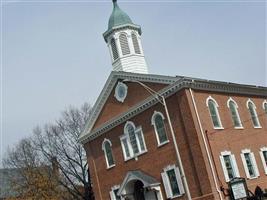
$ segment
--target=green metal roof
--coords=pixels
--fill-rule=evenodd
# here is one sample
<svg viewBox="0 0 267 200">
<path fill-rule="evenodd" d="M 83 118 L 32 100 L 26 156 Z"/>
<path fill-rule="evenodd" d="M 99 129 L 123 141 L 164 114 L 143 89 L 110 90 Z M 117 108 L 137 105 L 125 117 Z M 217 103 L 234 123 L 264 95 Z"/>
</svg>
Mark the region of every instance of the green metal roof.
<svg viewBox="0 0 267 200">
<path fill-rule="evenodd" d="M 113 0 L 113 10 L 111 15 L 109 19 L 108 26 L 108 30 L 110 30 L 114 27 L 126 24 L 133 24 L 133 23 L 129 16 L 122 10 L 120 8 L 117 3 L 117 0 Z"/>
</svg>

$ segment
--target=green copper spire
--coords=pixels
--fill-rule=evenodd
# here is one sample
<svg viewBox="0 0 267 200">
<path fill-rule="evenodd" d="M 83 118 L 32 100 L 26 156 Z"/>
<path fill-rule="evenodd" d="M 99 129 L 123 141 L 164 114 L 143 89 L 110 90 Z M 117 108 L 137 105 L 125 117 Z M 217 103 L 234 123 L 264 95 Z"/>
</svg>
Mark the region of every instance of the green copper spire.
<svg viewBox="0 0 267 200">
<path fill-rule="evenodd" d="M 132 20 L 130 18 L 125 12 L 121 10 L 117 3 L 117 0 L 112 0 L 113 2 L 113 10 L 111 15 L 109 19 L 108 28 L 108 30 L 112 29 L 114 27 L 126 24 L 133 24 Z"/>
</svg>

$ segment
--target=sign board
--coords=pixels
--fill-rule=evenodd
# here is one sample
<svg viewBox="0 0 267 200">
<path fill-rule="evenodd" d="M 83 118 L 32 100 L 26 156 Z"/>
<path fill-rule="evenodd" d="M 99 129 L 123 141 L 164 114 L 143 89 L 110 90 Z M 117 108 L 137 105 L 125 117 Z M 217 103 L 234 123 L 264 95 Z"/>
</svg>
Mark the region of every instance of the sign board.
<svg viewBox="0 0 267 200">
<path fill-rule="evenodd" d="M 246 182 L 244 178 L 235 178 L 233 179 L 228 183 L 231 194 L 231 198 L 232 200 L 236 200 L 243 199 L 248 197 L 248 190 Z"/>
</svg>

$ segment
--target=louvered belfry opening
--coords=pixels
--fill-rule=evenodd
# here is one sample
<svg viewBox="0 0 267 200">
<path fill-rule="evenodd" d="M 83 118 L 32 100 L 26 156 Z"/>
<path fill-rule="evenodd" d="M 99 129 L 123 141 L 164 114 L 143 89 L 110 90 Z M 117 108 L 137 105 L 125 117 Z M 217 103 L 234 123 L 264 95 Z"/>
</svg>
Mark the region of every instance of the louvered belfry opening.
<svg viewBox="0 0 267 200">
<path fill-rule="evenodd" d="M 121 47 L 122 53 L 122 55 L 126 55 L 130 54 L 130 50 L 126 34 L 122 33 L 119 37 Z"/>
<path fill-rule="evenodd" d="M 114 62 L 118 57 L 118 53 L 116 45 L 115 40 L 113 37 L 111 40 L 111 45 Z"/>
<path fill-rule="evenodd" d="M 132 38 L 134 49 L 136 54 L 141 54 L 140 48 L 138 42 L 138 40 L 136 34 L 132 33 Z"/>
</svg>

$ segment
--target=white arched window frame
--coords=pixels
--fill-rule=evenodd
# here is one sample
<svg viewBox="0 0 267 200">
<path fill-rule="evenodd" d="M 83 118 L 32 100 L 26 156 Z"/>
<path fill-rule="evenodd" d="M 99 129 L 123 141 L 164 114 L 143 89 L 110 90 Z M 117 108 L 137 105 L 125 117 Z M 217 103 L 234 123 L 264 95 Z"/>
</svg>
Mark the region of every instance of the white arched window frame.
<svg viewBox="0 0 267 200">
<path fill-rule="evenodd" d="M 121 52 L 123 56 L 130 54 L 130 49 L 128 39 L 128 37 L 126 33 L 121 33 L 119 36 L 120 45 L 121 47 Z"/>
<path fill-rule="evenodd" d="M 264 169 L 265 174 L 267 175 L 267 146 L 260 148 L 260 151 L 259 151 L 262 162 Z"/>
<path fill-rule="evenodd" d="M 157 142 L 159 147 L 160 146 L 161 146 L 169 142 L 167 135 L 166 129 L 164 121 L 165 119 L 164 115 L 161 112 L 155 111 L 154 112 L 151 119 L 151 124 L 153 125 L 156 136 Z M 158 128 L 156 122 L 156 118 L 159 117 L 160 117 L 162 121 L 162 126 L 164 126 L 160 128 L 163 130 L 158 130 Z"/>
<path fill-rule="evenodd" d="M 137 54 L 141 54 L 141 50 L 138 38 L 139 37 L 135 34 L 137 33 L 132 32 L 131 35 L 133 45 L 134 49 L 134 52 Z"/>
<path fill-rule="evenodd" d="M 261 128 L 261 127 L 257 113 L 256 109 L 256 105 L 254 103 L 251 99 L 248 99 L 247 103 L 247 107 L 248 111 L 249 111 L 253 126 L 255 127 L 253 128 Z"/>
<path fill-rule="evenodd" d="M 236 177 L 240 177 L 239 171 L 234 154 L 233 154 L 229 151 L 223 151 L 222 153 L 221 151 L 220 159 L 222 167 L 223 172 L 225 177 L 226 182 L 228 182 L 232 179 Z"/>
<path fill-rule="evenodd" d="M 264 100 L 262 105 L 263 107 L 263 111 L 264 109 L 265 114 L 267 114 L 267 100 Z"/>
<path fill-rule="evenodd" d="M 116 44 L 116 40 L 113 36 L 110 40 L 110 46 L 112 55 L 113 61 L 116 61 L 119 57 L 119 55 L 118 48 Z"/>
<path fill-rule="evenodd" d="M 257 165 L 254 154 L 250 149 L 245 149 L 241 151 L 241 158 L 247 178 L 252 179 L 259 177 L 259 173 Z"/>
<path fill-rule="evenodd" d="M 147 152 L 146 146 L 144 138 L 142 129 L 140 126 L 138 127 L 135 126 L 133 122 L 127 121 L 124 127 L 124 134 L 120 137 L 123 153 L 125 161 L 135 157 L 137 159 L 138 156 L 146 152 Z"/>
<path fill-rule="evenodd" d="M 227 102 L 227 106 L 229 109 L 232 119 L 234 125 L 236 129 L 242 129 L 243 127 L 240 117 L 238 110 L 238 106 L 236 102 L 231 98 L 229 98 Z"/>
<path fill-rule="evenodd" d="M 102 144 L 102 149 L 104 152 L 106 163 L 108 169 L 114 167 L 115 165 L 115 161 L 113 155 L 112 149 L 112 145 L 111 141 L 105 138 Z M 107 149 L 107 147 L 109 148 L 111 149 Z M 110 150 L 110 152 L 107 151 Z"/>
<path fill-rule="evenodd" d="M 208 107 L 210 115 L 213 125 L 214 129 L 223 129 L 223 128 L 220 117 L 219 113 L 218 108 L 219 107 L 215 99 L 213 99 L 210 95 L 206 100 L 206 106 Z"/>
</svg>

